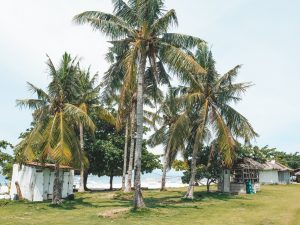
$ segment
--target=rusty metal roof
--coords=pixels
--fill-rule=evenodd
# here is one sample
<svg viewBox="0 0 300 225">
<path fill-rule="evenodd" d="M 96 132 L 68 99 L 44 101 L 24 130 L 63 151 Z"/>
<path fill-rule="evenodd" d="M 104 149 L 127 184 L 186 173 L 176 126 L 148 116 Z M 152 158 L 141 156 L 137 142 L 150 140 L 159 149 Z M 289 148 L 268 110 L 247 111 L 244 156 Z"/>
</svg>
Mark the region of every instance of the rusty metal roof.
<svg viewBox="0 0 300 225">
<path fill-rule="evenodd" d="M 25 165 L 37 167 L 39 167 L 48 168 L 55 169 L 55 164 L 45 163 L 31 162 L 27 162 L 23 164 Z M 69 170 L 73 169 L 72 167 L 63 165 L 59 165 L 59 168 L 62 169 L 69 169 Z"/>
</svg>

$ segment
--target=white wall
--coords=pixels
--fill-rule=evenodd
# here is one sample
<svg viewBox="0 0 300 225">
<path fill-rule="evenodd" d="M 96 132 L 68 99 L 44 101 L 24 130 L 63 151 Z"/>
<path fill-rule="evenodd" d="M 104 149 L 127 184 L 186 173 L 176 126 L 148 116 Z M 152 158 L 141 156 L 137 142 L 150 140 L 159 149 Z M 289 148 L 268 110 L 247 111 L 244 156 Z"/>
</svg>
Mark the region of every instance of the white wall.
<svg viewBox="0 0 300 225">
<path fill-rule="evenodd" d="M 22 167 L 18 164 L 14 164 L 13 169 L 13 173 L 11 183 L 10 195 L 12 200 L 17 193 L 15 184 L 16 180 L 19 183 L 22 195 L 26 199 L 30 201 L 41 201 L 49 199 L 52 199 L 53 190 L 54 172 L 52 169 L 28 166 L 23 165 Z M 65 198 L 69 196 L 67 195 L 73 194 L 73 186 L 74 172 L 73 170 L 67 171 L 60 170 L 60 178 L 63 183 L 62 188 L 62 197 Z"/>
<path fill-rule="evenodd" d="M 288 171 L 280 171 L 279 173 L 278 171 L 279 181 L 281 184 L 289 184 L 290 182 L 290 172 Z"/>
<path fill-rule="evenodd" d="M 12 176 L 10 194 L 11 198 L 14 198 L 14 194 L 15 196 L 17 193 L 15 182 L 17 181 L 19 184 L 23 198 L 28 199 L 26 200 L 32 201 L 33 199 L 33 181 L 34 177 L 35 169 L 34 167 L 30 167 L 22 165 L 22 166 L 18 164 L 14 164 L 13 167 L 13 172 Z"/>
<path fill-rule="evenodd" d="M 278 175 L 278 171 L 276 170 L 263 170 L 265 171 L 260 171 L 259 174 L 259 181 L 260 183 L 271 184 L 279 183 Z"/>
</svg>

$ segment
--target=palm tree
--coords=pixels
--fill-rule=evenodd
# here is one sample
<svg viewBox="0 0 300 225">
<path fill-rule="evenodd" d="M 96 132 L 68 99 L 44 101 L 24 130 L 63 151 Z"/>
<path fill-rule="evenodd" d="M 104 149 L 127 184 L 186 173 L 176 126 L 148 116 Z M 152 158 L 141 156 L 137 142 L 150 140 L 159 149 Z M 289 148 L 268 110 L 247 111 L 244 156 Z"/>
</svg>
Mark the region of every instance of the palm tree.
<svg viewBox="0 0 300 225">
<path fill-rule="evenodd" d="M 116 119 L 108 110 L 104 108 L 104 106 L 100 104 L 100 90 L 101 84 L 95 86 L 96 81 L 98 77 L 98 74 L 96 74 L 91 77 L 89 68 L 87 71 L 81 70 L 79 67 L 78 74 L 78 84 L 79 92 L 76 96 L 74 103 L 87 114 L 90 116 L 93 114 L 96 118 L 104 120 L 110 124 L 115 125 Z M 85 166 L 89 162 L 84 163 L 84 160 L 81 160 L 80 179 L 80 185 L 78 191 L 80 192 L 84 192 L 86 186 L 84 177 L 85 171 Z M 79 131 L 81 151 L 81 155 L 84 156 L 84 127 L 82 123 L 79 123 Z"/>
<path fill-rule="evenodd" d="M 78 81 L 79 93 L 78 93 L 74 102 L 79 108 L 87 114 L 89 115 L 90 113 L 90 109 L 93 107 L 98 107 L 99 103 L 99 99 L 100 85 L 99 85 L 95 87 L 95 82 L 97 79 L 97 74 L 93 75 L 95 76 L 90 77 L 90 68 L 86 71 L 80 70 L 79 68 L 78 73 Z M 85 168 L 88 163 L 89 162 L 84 162 L 83 157 L 80 164 L 80 183 L 79 187 L 78 192 L 84 192 L 85 190 L 84 177 L 85 172 Z M 84 127 L 82 123 L 79 123 L 79 130 L 80 144 L 81 156 L 84 156 Z"/>
<path fill-rule="evenodd" d="M 235 67 L 222 76 L 217 73 L 215 67 L 215 62 L 210 51 L 206 45 L 200 45 L 196 53 L 196 60 L 208 73 L 204 76 L 194 75 L 190 81 L 189 86 L 180 88 L 183 94 L 180 100 L 186 104 L 186 110 L 189 118 L 189 122 L 184 122 L 190 126 L 190 131 L 189 144 L 192 144 L 192 152 L 191 175 L 187 192 L 185 198 L 193 198 L 193 188 L 195 181 L 197 152 L 204 146 L 204 141 L 208 141 L 214 136 L 224 159 L 225 165 L 231 165 L 234 151 L 236 147 L 236 139 L 240 137 L 244 139 L 249 140 L 257 136 L 251 125 L 246 118 L 234 109 L 230 104 L 235 103 L 241 100 L 241 96 L 251 84 L 249 83 L 233 83 L 236 77 L 240 66 Z"/>
<path fill-rule="evenodd" d="M 80 24 L 90 24 L 95 30 L 99 30 L 112 39 L 117 44 L 120 51 L 127 49 L 124 61 L 126 67 L 125 86 L 132 84 L 132 79 L 128 79 L 137 71 L 137 87 L 136 132 L 136 137 L 135 180 L 135 185 L 134 208 L 140 208 L 145 206 L 141 191 L 141 183 L 140 179 L 141 171 L 141 151 L 143 135 L 143 92 L 147 59 L 148 60 L 156 76 L 157 73 L 156 63 L 157 59 L 168 65 L 170 70 L 175 72 L 179 75 L 184 71 L 191 71 L 196 74 L 205 73 L 204 69 L 197 63 L 189 53 L 188 49 L 192 48 L 198 44 L 204 42 L 200 39 L 186 35 L 171 33 L 167 33 L 168 28 L 173 25 L 177 25 L 177 19 L 174 9 L 165 13 L 164 4 L 164 0 L 129 0 L 128 4 L 121 0 L 114 0 L 114 13 L 110 14 L 96 11 L 88 11 L 75 16 L 74 20 Z"/>
<path fill-rule="evenodd" d="M 48 86 L 48 92 L 44 91 L 29 83 L 29 87 L 32 92 L 37 94 L 37 99 L 33 99 L 17 100 L 17 104 L 21 107 L 27 107 L 34 110 L 34 128 L 17 147 L 17 151 L 22 155 L 25 161 L 37 160 L 36 152 L 40 153 L 38 159 L 43 162 L 50 161 L 55 163 L 55 177 L 53 189 L 53 195 L 52 204 L 59 204 L 61 201 L 61 183 L 59 175 L 59 168 L 61 164 L 66 165 L 72 164 L 75 165 L 79 160 L 82 161 L 84 157 L 82 155 L 79 142 L 77 136 L 76 128 L 77 124 L 81 123 L 87 128 L 94 130 L 95 126 L 85 111 L 75 105 L 71 104 L 75 97 L 78 90 L 78 82 L 76 74 L 78 69 L 78 65 L 76 59 L 72 59 L 70 55 L 65 53 L 62 58 L 60 65 L 56 68 L 49 57 L 47 63 L 49 74 L 52 80 Z"/>
<path fill-rule="evenodd" d="M 125 138 L 122 183 L 122 189 L 126 192 L 131 192 L 131 185 L 133 165 L 135 141 L 135 137 L 134 137 L 136 130 L 135 122 L 136 100 L 136 71 L 134 71 L 127 78 L 131 79 L 131 82 L 126 82 L 124 79 L 126 72 L 126 67 L 123 58 L 126 58 L 126 51 L 118 52 L 117 43 L 112 42 L 112 46 L 106 56 L 107 61 L 112 65 L 105 74 L 102 84 L 104 87 L 102 98 L 107 102 L 111 104 L 113 95 L 118 105 L 117 128 L 121 130 L 122 121 L 125 121 Z M 146 71 L 146 75 L 144 87 L 145 88 L 144 95 L 145 95 L 144 102 L 150 108 L 152 108 L 163 99 L 163 95 L 158 85 L 166 85 L 170 86 L 170 78 L 161 62 L 157 62 L 157 69 L 159 72 L 155 78 L 152 68 L 148 67 Z M 144 120 L 148 125 L 152 127 L 154 126 L 153 119 L 156 115 L 150 111 L 144 110 Z M 130 145 L 128 169 L 127 168 L 127 162 L 128 140 L 130 137 Z M 126 170 L 128 174 L 127 184 L 125 186 Z M 129 83 L 129 86 L 124 85 L 124 83 Z"/>
<path fill-rule="evenodd" d="M 163 169 L 161 187 L 161 192 L 166 190 L 165 184 L 166 186 L 166 174 L 168 169 L 170 169 L 172 163 L 176 157 L 178 152 L 181 150 L 182 152 L 185 148 L 184 143 L 184 137 L 186 136 L 186 132 L 179 126 L 178 122 L 180 122 L 180 115 L 182 112 L 182 108 L 178 102 L 176 98 L 176 90 L 173 88 L 169 88 L 169 91 L 159 109 L 157 113 L 162 116 L 158 117 L 157 116 L 158 122 L 161 126 L 149 139 L 149 144 L 153 147 L 162 143 L 164 147 L 164 154 Z"/>
</svg>

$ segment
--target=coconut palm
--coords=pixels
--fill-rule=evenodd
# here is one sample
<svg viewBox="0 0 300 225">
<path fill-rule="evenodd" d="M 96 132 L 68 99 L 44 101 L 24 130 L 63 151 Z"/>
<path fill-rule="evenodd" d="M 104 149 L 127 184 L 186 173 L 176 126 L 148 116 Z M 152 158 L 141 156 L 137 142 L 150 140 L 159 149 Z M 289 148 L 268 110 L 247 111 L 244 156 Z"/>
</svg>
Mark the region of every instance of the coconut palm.
<svg viewBox="0 0 300 225">
<path fill-rule="evenodd" d="M 100 89 L 100 84 L 95 86 L 96 81 L 98 77 L 97 73 L 91 77 L 90 70 L 91 69 L 85 70 L 78 69 L 78 86 L 79 90 L 74 101 L 77 106 L 88 115 L 94 114 L 96 118 L 102 119 L 111 124 L 115 126 L 115 118 L 110 112 L 100 105 L 100 95 L 99 97 Z M 84 176 L 85 172 L 85 166 L 89 163 L 81 159 L 80 172 L 80 183 L 78 191 L 83 193 L 85 190 Z M 84 127 L 82 123 L 79 123 L 79 133 L 80 139 L 81 155 L 84 156 Z"/>
<path fill-rule="evenodd" d="M 130 86 L 122 85 L 126 82 L 124 79 L 126 72 L 126 66 L 122 59 L 126 57 L 125 52 L 119 52 L 116 43 L 112 43 L 112 47 L 110 47 L 106 57 L 107 61 L 112 64 L 109 69 L 105 74 L 103 84 L 104 88 L 103 99 L 111 103 L 111 97 L 118 95 L 117 101 L 118 107 L 118 113 L 117 126 L 119 130 L 122 125 L 122 121 L 125 121 L 125 133 L 124 158 L 122 182 L 122 189 L 126 192 L 131 192 L 131 185 L 133 164 L 135 140 L 134 136 L 135 132 L 136 91 L 136 79 L 130 77 L 131 81 Z M 154 108 L 155 105 L 163 99 L 163 94 L 158 85 L 166 85 L 170 86 L 170 78 L 161 62 L 157 62 L 157 68 L 159 72 L 155 80 L 152 68 L 148 67 L 146 71 L 146 75 L 144 87 L 144 96 L 145 94 L 144 103 L 150 108 Z M 149 126 L 154 127 L 153 119 L 156 115 L 148 110 L 144 110 L 144 120 Z M 127 158 L 128 140 L 130 137 L 130 145 L 128 171 L 127 168 Z M 131 77 L 136 77 L 136 71 L 132 71 Z M 127 184 L 125 185 L 126 170 L 128 174 Z"/>
<path fill-rule="evenodd" d="M 188 87 L 182 87 L 181 90 L 182 93 L 181 100 L 186 106 L 186 110 L 189 118 L 188 121 L 184 121 L 190 128 L 189 144 L 192 144 L 192 152 L 191 175 L 187 192 L 185 198 L 193 198 L 193 188 L 195 181 L 197 152 L 204 146 L 204 141 L 208 141 L 214 136 L 223 157 L 224 162 L 227 166 L 231 165 L 236 145 L 237 138 L 241 138 L 249 140 L 257 136 L 251 125 L 246 118 L 232 107 L 232 103 L 236 103 L 241 100 L 241 96 L 251 84 L 249 83 L 234 83 L 234 79 L 237 77 L 239 65 L 235 67 L 222 76 L 217 73 L 215 67 L 215 62 L 210 51 L 206 45 L 200 45 L 196 53 L 196 60 L 208 73 L 204 76 L 194 75 L 190 82 Z"/>
<path fill-rule="evenodd" d="M 97 74 L 91 77 L 90 76 L 90 70 L 88 69 L 87 71 L 79 70 L 78 73 L 78 81 L 79 93 L 78 93 L 74 102 L 79 108 L 87 114 L 89 114 L 90 108 L 94 106 L 98 106 L 99 104 L 99 99 L 100 85 L 99 85 L 95 87 L 95 82 L 97 78 Z M 85 171 L 85 167 L 88 163 L 89 162 L 84 162 L 84 160 L 80 160 L 80 183 L 79 187 L 78 192 L 84 192 L 85 190 L 84 177 Z M 84 156 L 84 128 L 82 123 L 79 123 L 79 131 L 80 145 L 81 155 Z"/>
<path fill-rule="evenodd" d="M 170 70 L 176 72 L 191 71 L 198 74 L 205 73 L 204 69 L 197 63 L 189 53 L 189 49 L 202 42 L 201 39 L 185 35 L 166 32 L 173 25 L 177 25 L 177 18 L 174 10 L 165 12 L 163 0 L 130 0 L 127 2 L 120 0 L 114 0 L 114 13 L 110 14 L 96 11 L 88 11 L 75 16 L 74 20 L 80 24 L 90 24 L 94 29 L 102 32 L 113 40 L 118 46 L 119 50 L 128 49 L 124 60 L 126 67 L 125 84 L 123 85 L 128 86 L 132 84 L 133 71 L 136 71 L 137 89 L 137 98 L 136 121 L 137 129 L 136 134 L 135 183 L 134 208 L 140 208 L 145 206 L 142 195 L 140 178 L 141 172 L 141 151 L 143 135 L 143 91 L 147 59 L 153 70 L 155 75 L 157 74 L 156 63 L 157 59 L 168 65 Z"/>
<path fill-rule="evenodd" d="M 56 68 L 49 57 L 47 63 L 49 74 L 52 80 L 48 86 L 47 92 L 29 83 L 29 87 L 32 92 L 37 94 L 37 99 L 33 99 L 17 100 L 17 104 L 21 107 L 27 107 L 34 110 L 34 128 L 17 147 L 17 151 L 22 155 L 24 161 L 39 160 L 43 162 L 48 161 L 55 163 L 55 177 L 53 189 L 53 196 L 52 203 L 57 204 L 61 203 L 61 181 L 59 175 L 59 169 L 60 165 L 74 165 L 84 159 L 80 150 L 80 145 L 77 136 L 77 124 L 81 123 L 87 128 L 94 130 L 94 124 L 85 111 L 75 105 L 71 104 L 75 97 L 78 90 L 78 80 L 76 75 L 78 70 L 78 64 L 76 58 L 72 59 L 70 55 L 65 52 L 58 67 Z M 36 152 L 40 153 L 37 158 Z"/>
<path fill-rule="evenodd" d="M 164 145 L 164 154 L 163 169 L 161 187 L 161 192 L 166 190 L 165 184 L 166 186 L 166 174 L 168 169 L 170 169 L 172 163 L 176 157 L 179 151 L 185 150 L 184 139 L 186 135 L 186 131 L 180 127 L 178 123 L 180 122 L 182 112 L 182 108 L 178 102 L 176 98 L 176 90 L 173 88 L 169 88 L 168 94 L 166 96 L 157 113 L 161 117 L 156 117 L 156 119 L 161 126 L 149 139 L 149 144 L 153 147 L 160 144 Z"/>
</svg>

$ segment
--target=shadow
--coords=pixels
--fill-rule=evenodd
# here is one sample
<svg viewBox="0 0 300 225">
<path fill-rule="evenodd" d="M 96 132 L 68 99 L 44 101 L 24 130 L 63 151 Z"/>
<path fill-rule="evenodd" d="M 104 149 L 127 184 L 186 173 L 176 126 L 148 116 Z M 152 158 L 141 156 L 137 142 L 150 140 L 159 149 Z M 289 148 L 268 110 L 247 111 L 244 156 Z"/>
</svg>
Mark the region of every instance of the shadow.
<svg viewBox="0 0 300 225">
<path fill-rule="evenodd" d="M 97 208 L 116 207 L 129 207 L 131 204 L 131 202 L 123 201 L 125 202 L 121 201 L 107 200 L 102 200 L 98 202 L 91 202 L 87 200 L 91 197 L 80 197 L 73 200 L 67 200 L 58 205 L 54 205 L 50 203 L 48 206 L 52 208 L 64 210 L 72 210 L 77 209 L 81 207 Z"/>
<path fill-rule="evenodd" d="M 194 203 L 207 202 L 211 200 L 230 201 L 228 200 L 236 199 L 240 199 L 247 200 L 246 196 L 232 195 L 226 194 L 218 192 L 210 192 L 208 193 L 204 191 L 196 192 L 194 194 L 194 199 L 187 199 L 183 198 L 185 192 L 181 191 L 172 191 L 166 196 L 158 196 L 161 194 L 155 194 L 151 196 L 152 197 L 146 196 L 144 199 L 146 204 L 148 208 L 193 208 L 202 209 L 201 205 L 197 205 L 191 204 L 189 203 Z"/>
</svg>

